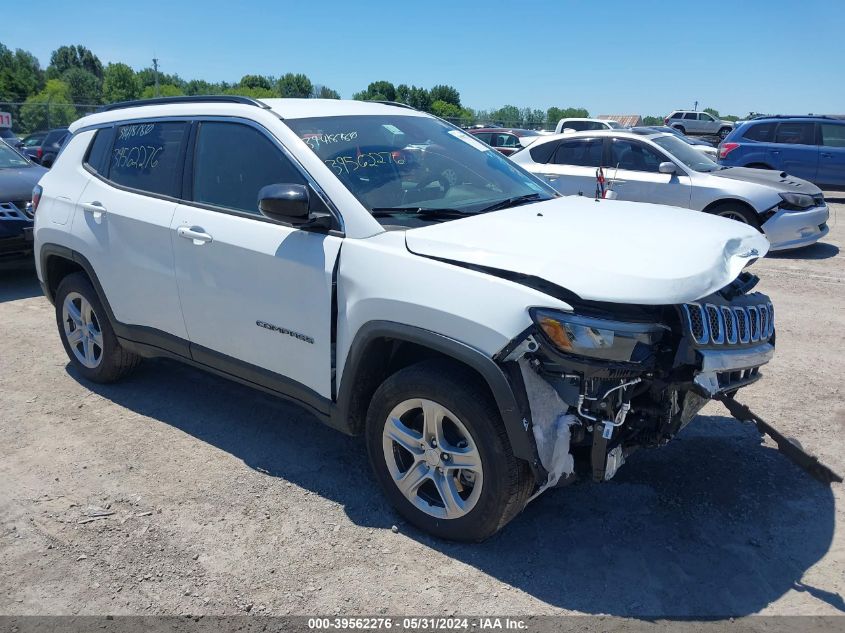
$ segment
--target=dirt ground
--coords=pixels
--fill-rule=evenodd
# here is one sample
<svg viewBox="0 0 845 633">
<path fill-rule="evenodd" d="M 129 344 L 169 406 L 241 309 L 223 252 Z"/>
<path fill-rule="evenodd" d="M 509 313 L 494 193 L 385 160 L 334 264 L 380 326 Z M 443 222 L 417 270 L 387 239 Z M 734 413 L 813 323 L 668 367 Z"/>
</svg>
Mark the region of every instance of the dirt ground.
<svg viewBox="0 0 845 633">
<path fill-rule="evenodd" d="M 714 403 L 667 448 L 636 453 L 609 484 L 582 484 L 543 495 L 499 535 L 479 546 L 439 542 L 403 523 L 382 498 L 369 471 L 362 442 L 325 428 L 300 409 L 236 384 L 166 361 L 148 361 L 125 383 L 108 386 L 86 384 L 72 372 L 57 335 L 52 307 L 43 296 L 32 271 L 0 271 L 0 614 L 453 614 L 603 614 L 665 617 L 764 614 L 845 614 L 845 519 L 842 484 L 824 487 L 791 464 L 749 426 L 735 421 Z M 764 260 L 754 267 L 777 310 L 778 352 L 763 381 L 742 392 L 741 399 L 840 473 L 845 473 L 843 384 L 845 363 L 845 194 L 833 195 L 830 235 L 814 247 Z"/>
</svg>

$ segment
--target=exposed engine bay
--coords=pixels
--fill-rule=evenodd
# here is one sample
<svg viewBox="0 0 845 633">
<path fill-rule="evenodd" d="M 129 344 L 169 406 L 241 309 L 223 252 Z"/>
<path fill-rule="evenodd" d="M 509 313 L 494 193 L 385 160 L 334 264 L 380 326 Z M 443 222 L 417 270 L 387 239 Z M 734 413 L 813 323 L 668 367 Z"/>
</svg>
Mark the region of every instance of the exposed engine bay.
<svg viewBox="0 0 845 633">
<path fill-rule="evenodd" d="M 695 302 L 672 306 L 626 305 L 579 301 L 571 314 L 538 309 L 532 312 L 533 325 L 499 353 L 497 360 L 509 369 L 510 378 L 523 385 L 540 463 L 548 477 L 538 491 L 582 477 L 603 482 L 613 477 L 626 458 L 638 448 L 664 445 L 685 427 L 710 399 L 724 399 L 762 378 L 760 367 L 772 359 L 775 342 L 775 322 L 773 305 L 766 295 L 752 290 L 759 279 L 746 271 L 726 287 Z"/>
</svg>

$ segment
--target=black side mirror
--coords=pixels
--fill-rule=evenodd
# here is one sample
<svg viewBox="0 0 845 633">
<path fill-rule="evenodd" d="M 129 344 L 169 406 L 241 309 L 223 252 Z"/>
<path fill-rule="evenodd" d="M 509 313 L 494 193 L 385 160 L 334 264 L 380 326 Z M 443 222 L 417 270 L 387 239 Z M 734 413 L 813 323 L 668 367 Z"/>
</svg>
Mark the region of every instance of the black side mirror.
<svg viewBox="0 0 845 633">
<path fill-rule="evenodd" d="M 311 218 L 309 207 L 309 193 L 306 186 L 297 184 L 271 184 L 261 188 L 258 195 L 258 206 L 262 215 L 276 221 L 288 224 L 299 225 L 308 223 Z"/>
</svg>

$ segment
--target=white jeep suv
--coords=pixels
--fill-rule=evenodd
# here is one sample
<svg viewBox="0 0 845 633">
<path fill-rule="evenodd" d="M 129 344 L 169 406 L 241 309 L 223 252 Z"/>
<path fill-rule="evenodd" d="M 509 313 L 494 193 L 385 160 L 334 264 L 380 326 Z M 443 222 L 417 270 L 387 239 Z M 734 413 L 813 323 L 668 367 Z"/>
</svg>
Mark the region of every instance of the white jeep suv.
<svg viewBox="0 0 845 633">
<path fill-rule="evenodd" d="M 753 228 L 726 219 L 662 206 L 561 197 L 550 187 L 470 135 L 434 117 L 399 105 L 333 100 L 252 100 L 240 97 L 196 97 L 118 104 L 75 122 L 61 156 L 36 189 L 35 249 L 39 280 L 54 306 L 60 336 L 76 375 L 98 383 L 120 380 L 145 357 L 166 356 L 290 399 L 342 432 L 364 435 L 375 476 L 398 511 L 412 523 L 441 537 L 476 541 L 488 537 L 514 517 L 534 494 L 580 477 L 608 480 L 634 448 L 664 444 L 691 420 L 708 399 L 756 381 L 774 349 L 772 305 L 763 294 L 749 292 L 756 279 L 743 268 L 769 248 L 766 239 Z"/>
</svg>

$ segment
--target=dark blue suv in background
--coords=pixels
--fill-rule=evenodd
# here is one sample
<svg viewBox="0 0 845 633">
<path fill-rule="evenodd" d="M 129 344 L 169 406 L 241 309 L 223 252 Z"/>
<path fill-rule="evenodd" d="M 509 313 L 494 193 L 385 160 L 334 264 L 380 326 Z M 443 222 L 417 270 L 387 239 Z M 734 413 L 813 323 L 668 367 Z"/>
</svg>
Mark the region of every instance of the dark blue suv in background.
<svg viewBox="0 0 845 633">
<path fill-rule="evenodd" d="M 845 118 L 828 116 L 773 116 L 746 121 L 738 125 L 719 146 L 719 163 L 728 166 L 737 166 L 778 170 L 811 182 L 822 188 L 845 189 Z"/>
</svg>

